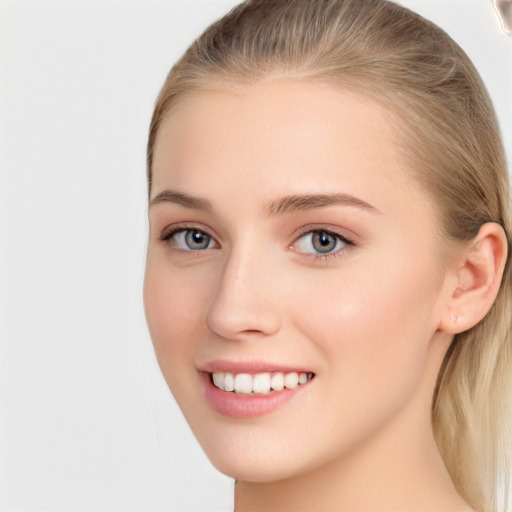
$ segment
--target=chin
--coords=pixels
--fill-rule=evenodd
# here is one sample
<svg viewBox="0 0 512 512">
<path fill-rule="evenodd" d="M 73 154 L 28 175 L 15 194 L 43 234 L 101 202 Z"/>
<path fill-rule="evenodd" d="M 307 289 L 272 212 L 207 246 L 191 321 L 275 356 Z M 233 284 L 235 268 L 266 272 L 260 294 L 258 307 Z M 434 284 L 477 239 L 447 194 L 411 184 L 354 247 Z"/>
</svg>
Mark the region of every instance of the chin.
<svg viewBox="0 0 512 512">
<path fill-rule="evenodd" d="M 267 483 L 286 479 L 298 473 L 289 467 L 277 467 L 273 461 L 268 464 L 263 464 L 259 461 L 237 461 L 215 458 L 211 457 L 210 461 L 216 469 L 227 476 L 239 481 L 244 481 L 258 483 Z"/>
<path fill-rule="evenodd" d="M 274 436 L 269 436 L 265 439 L 250 434 L 246 436 L 236 436 L 219 439 L 212 436 L 207 439 L 197 436 L 202 448 L 212 465 L 219 471 L 227 476 L 239 481 L 266 483 L 286 479 L 308 471 L 315 463 L 308 454 L 296 449 L 290 451 L 286 437 Z"/>
</svg>

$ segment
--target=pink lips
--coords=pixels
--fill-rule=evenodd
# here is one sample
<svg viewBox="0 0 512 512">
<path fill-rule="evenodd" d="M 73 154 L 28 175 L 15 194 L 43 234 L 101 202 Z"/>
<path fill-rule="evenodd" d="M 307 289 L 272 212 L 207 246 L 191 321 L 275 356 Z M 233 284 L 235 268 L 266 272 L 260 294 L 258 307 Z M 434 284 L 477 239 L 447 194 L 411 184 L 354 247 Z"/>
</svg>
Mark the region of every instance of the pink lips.
<svg viewBox="0 0 512 512">
<path fill-rule="evenodd" d="M 238 362 L 218 360 L 200 366 L 199 370 L 206 400 L 215 411 L 225 416 L 235 418 L 253 418 L 272 413 L 287 403 L 295 396 L 308 388 L 309 382 L 292 389 L 285 389 L 262 395 L 255 394 L 247 395 L 224 391 L 215 386 L 211 381 L 210 374 L 216 372 L 229 372 L 234 374 L 247 373 L 280 372 L 284 373 L 299 372 L 310 373 L 310 371 L 300 368 L 281 365 L 262 361 Z"/>
<path fill-rule="evenodd" d="M 312 371 L 305 368 L 294 366 L 287 366 L 276 363 L 257 360 L 251 361 L 242 361 L 238 362 L 226 360 L 216 360 L 200 365 L 198 371 L 211 373 L 218 372 L 243 373 L 251 373 L 251 374 L 267 372 L 276 372 L 289 373 L 293 372 L 302 373 L 300 372 L 309 373 Z"/>
</svg>

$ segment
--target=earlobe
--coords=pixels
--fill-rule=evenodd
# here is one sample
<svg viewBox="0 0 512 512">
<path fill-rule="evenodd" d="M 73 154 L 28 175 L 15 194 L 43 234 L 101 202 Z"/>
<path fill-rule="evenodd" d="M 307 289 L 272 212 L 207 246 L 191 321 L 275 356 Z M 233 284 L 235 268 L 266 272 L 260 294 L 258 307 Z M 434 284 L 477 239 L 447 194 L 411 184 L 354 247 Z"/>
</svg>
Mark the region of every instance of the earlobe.
<svg viewBox="0 0 512 512">
<path fill-rule="evenodd" d="M 482 225 L 476 237 L 461 249 L 457 259 L 459 263 L 447 303 L 445 312 L 439 330 L 453 334 L 463 332 L 471 328 L 483 319 L 491 307 L 498 293 L 507 257 L 507 240 L 504 230 L 499 224 L 491 222 Z"/>
</svg>

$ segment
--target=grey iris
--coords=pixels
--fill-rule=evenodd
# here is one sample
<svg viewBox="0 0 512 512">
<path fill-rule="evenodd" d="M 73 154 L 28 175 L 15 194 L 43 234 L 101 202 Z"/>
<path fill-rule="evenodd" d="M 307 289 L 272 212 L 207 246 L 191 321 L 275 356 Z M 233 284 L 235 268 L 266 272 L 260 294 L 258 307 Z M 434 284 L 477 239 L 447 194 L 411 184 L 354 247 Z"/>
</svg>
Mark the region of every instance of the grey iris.
<svg viewBox="0 0 512 512">
<path fill-rule="evenodd" d="M 336 236 L 323 232 L 314 232 L 312 239 L 312 243 L 315 250 L 320 253 L 327 253 L 333 250 L 336 246 L 337 240 Z"/>
<path fill-rule="evenodd" d="M 210 241 L 210 237 L 203 232 L 196 230 L 188 230 L 185 235 L 185 241 L 187 246 L 192 250 L 202 250 L 208 248 Z"/>
</svg>

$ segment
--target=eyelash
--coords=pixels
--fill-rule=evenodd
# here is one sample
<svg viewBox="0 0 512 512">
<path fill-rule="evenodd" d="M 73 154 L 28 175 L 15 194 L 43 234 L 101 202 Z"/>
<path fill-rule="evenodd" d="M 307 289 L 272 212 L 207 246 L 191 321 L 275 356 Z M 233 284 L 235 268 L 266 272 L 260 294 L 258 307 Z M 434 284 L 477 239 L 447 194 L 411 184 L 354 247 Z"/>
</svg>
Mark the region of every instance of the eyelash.
<svg viewBox="0 0 512 512">
<path fill-rule="evenodd" d="M 344 245 L 342 248 L 336 251 L 323 254 L 319 253 L 302 253 L 307 255 L 306 256 L 318 261 L 323 261 L 344 256 L 348 248 L 356 246 L 355 240 L 334 230 L 320 226 L 316 227 L 306 226 L 300 230 L 294 241 L 288 248 L 293 249 L 293 245 L 305 238 L 308 235 L 312 235 L 316 233 L 321 233 L 335 238 Z"/>
<path fill-rule="evenodd" d="M 316 233 L 321 233 L 333 237 L 337 239 L 336 245 L 340 241 L 344 246 L 336 251 L 323 254 L 319 253 L 301 253 L 307 257 L 319 261 L 323 261 L 339 257 L 344 255 L 347 249 L 356 245 L 355 241 L 346 235 L 342 235 L 334 230 L 321 227 L 316 227 L 306 226 L 300 230 L 293 242 L 288 248 L 293 250 L 293 246 L 303 239 L 308 235 L 312 235 Z M 173 226 L 169 229 L 165 229 L 159 236 L 159 240 L 166 244 L 171 246 L 175 245 L 173 239 L 177 234 L 189 231 L 195 231 L 206 235 L 214 244 L 218 245 L 214 237 L 210 235 L 207 231 L 194 225 L 181 224 Z M 184 249 L 172 247 L 174 249 L 186 253 L 198 255 L 211 248 L 199 249 Z"/>
<path fill-rule="evenodd" d="M 181 233 L 185 233 L 188 231 L 194 231 L 199 232 L 207 236 L 211 240 L 215 243 L 215 238 L 206 231 L 205 230 L 194 225 L 183 224 L 179 224 L 171 227 L 170 229 L 166 229 L 159 235 L 159 240 L 171 246 L 174 245 L 173 239 L 177 234 Z M 176 250 L 189 253 L 200 253 L 206 249 L 202 249 L 195 250 L 191 249 L 189 250 L 177 248 Z"/>
</svg>

